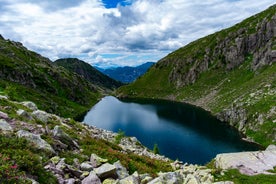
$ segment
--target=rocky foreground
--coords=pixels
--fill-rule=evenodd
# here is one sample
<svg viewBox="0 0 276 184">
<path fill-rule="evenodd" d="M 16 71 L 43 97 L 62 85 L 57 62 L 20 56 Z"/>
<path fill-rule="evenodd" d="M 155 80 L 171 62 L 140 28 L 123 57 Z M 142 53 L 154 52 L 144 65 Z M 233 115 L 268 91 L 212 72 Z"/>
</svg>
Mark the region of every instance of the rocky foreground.
<svg viewBox="0 0 276 184">
<path fill-rule="evenodd" d="M 185 164 L 180 161 L 173 161 L 163 156 L 154 153 L 145 147 L 134 137 L 123 137 L 118 141 L 118 134 L 81 123 L 75 122 L 74 127 L 71 119 L 62 118 L 44 111 L 39 110 L 35 104 L 31 102 L 22 102 L 20 103 L 9 100 L 7 96 L 0 96 L 0 134 L 6 136 L 15 136 L 27 139 L 36 148 L 43 151 L 49 155 L 48 160 L 44 164 L 44 169 L 51 173 L 57 178 L 57 182 L 61 184 L 73 184 L 77 183 L 86 184 L 110 183 L 127 184 L 150 183 L 148 184 L 167 183 L 175 184 L 182 183 L 187 184 L 214 183 L 216 179 L 213 175 L 216 169 L 203 166 Z M 134 154 L 149 158 L 153 160 L 160 160 L 171 164 L 171 172 L 161 172 L 154 174 L 131 172 L 121 162 L 118 157 L 116 162 L 103 158 L 92 151 L 89 156 L 83 154 L 85 151 L 79 144 L 80 139 L 75 138 L 87 135 L 92 139 L 103 140 L 114 144 L 117 140 L 122 154 Z M 272 170 L 276 165 L 276 146 L 271 145 L 266 151 L 223 154 L 218 155 L 215 160 L 215 167 L 225 170 L 236 168 L 245 174 L 257 174 L 261 173 L 270 174 L 267 170 Z M 75 154 L 81 157 L 82 161 L 77 158 L 73 158 L 71 163 L 66 162 L 66 158 L 59 155 L 65 150 L 70 150 Z M 26 173 L 25 179 L 31 183 L 37 184 L 36 177 Z M 216 182 L 217 183 L 225 183 L 223 182 Z M 75 132 L 74 136 L 72 132 Z"/>
</svg>

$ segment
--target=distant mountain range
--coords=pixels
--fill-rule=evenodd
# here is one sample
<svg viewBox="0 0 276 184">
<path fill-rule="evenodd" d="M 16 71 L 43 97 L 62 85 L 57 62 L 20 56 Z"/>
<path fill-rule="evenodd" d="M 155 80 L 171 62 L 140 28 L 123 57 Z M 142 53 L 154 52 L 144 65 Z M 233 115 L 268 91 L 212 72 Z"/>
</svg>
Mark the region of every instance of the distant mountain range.
<svg viewBox="0 0 276 184">
<path fill-rule="evenodd" d="M 139 77 L 143 75 L 154 63 L 155 62 L 148 62 L 146 63 L 145 63 L 136 67 L 129 67 L 129 66 L 113 68 L 105 69 L 100 68 L 96 67 L 98 70 L 110 77 L 118 81 L 125 83 L 130 83 L 134 81 Z"/>
</svg>

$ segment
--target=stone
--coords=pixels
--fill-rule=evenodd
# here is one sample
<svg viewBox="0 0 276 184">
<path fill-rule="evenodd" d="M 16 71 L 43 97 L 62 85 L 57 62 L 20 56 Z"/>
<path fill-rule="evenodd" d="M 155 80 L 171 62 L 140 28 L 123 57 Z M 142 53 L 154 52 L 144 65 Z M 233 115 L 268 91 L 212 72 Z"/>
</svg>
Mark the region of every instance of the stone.
<svg viewBox="0 0 276 184">
<path fill-rule="evenodd" d="M 52 132 L 54 137 L 59 140 L 63 143 L 69 146 L 73 147 L 77 147 L 73 141 L 73 139 L 61 129 L 61 127 L 56 125 L 53 130 Z"/>
<path fill-rule="evenodd" d="M 234 182 L 230 181 L 222 181 L 213 183 L 214 184 L 234 184 Z"/>
<path fill-rule="evenodd" d="M 93 170 L 93 166 L 87 162 L 83 162 L 82 164 L 81 162 L 80 169 L 83 171 L 92 171 Z"/>
<path fill-rule="evenodd" d="M 102 165 L 98 168 L 95 168 L 94 170 L 97 175 L 98 176 L 100 176 L 98 177 L 102 179 L 111 178 L 117 178 L 116 169 L 116 167 L 115 166 L 108 163 L 106 163 Z"/>
<path fill-rule="evenodd" d="M 218 154 L 215 159 L 215 164 L 217 168 L 220 168 L 225 170 L 232 169 L 237 169 L 243 174 L 249 175 L 266 174 L 270 174 L 266 171 L 271 170 L 273 170 L 276 165 L 276 150 L 274 150 L 274 146 L 270 146 L 272 147 L 268 147 L 268 150 L 262 151 L 248 152 L 230 153 Z"/>
<path fill-rule="evenodd" d="M 185 179 L 184 183 L 187 184 L 200 184 L 200 183 L 197 178 L 193 175 L 192 174 L 188 174 L 186 178 Z"/>
<path fill-rule="evenodd" d="M 87 177 L 82 180 L 81 184 L 101 184 L 101 181 L 98 177 L 94 172 L 90 172 L 90 173 Z"/>
<path fill-rule="evenodd" d="M 118 176 L 119 179 L 121 179 L 125 178 L 129 176 L 129 174 L 126 168 L 123 166 L 122 165 L 120 162 L 121 161 L 118 161 L 113 164 L 116 168 L 116 172 Z"/>
<path fill-rule="evenodd" d="M 39 110 L 34 111 L 32 112 L 32 116 L 38 120 L 44 123 L 46 123 L 50 120 L 50 116 L 47 112 Z"/>
<path fill-rule="evenodd" d="M 8 97 L 6 96 L 0 95 L 0 99 L 8 100 Z"/>
<path fill-rule="evenodd" d="M 3 119 L 0 119 L 0 131 L 5 132 L 3 133 L 7 133 L 13 131 L 13 129 L 7 121 Z"/>
<path fill-rule="evenodd" d="M 58 156 L 54 156 L 56 157 L 53 157 L 49 160 L 51 160 L 53 164 L 57 165 L 59 163 L 60 159 L 60 157 Z"/>
<path fill-rule="evenodd" d="M 155 184 L 159 183 L 170 184 L 178 184 L 183 182 L 183 179 L 179 173 L 173 172 L 169 172 L 165 173 L 158 174 L 161 175 L 148 183 L 149 184 Z"/>
<path fill-rule="evenodd" d="M 5 119 L 9 118 L 8 117 L 8 114 L 4 113 L 5 112 L 0 111 L 0 118 Z"/>
<path fill-rule="evenodd" d="M 21 102 L 21 104 L 33 111 L 39 110 L 38 109 L 35 103 L 28 101 L 24 101 L 26 102 Z"/>
<path fill-rule="evenodd" d="M 103 163 L 105 163 L 109 160 L 105 159 L 104 159 L 100 157 L 95 154 L 91 154 L 90 159 L 90 161 L 93 167 L 97 167 L 101 165 Z"/>
<path fill-rule="evenodd" d="M 266 149 L 265 151 L 276 151 L 276 145 L 269 145 Z"/>
<path fill-rule="evenodd" d="M 18 113 L 16 114 L 20 116 L 28 119 L 31 120 L 32 118 L 28 112 L 22 109 L 19 109 L 19 111 L 18 109 L 16 113 Z"/>
<path fill-rule="evenodd" d="M 33 143 L 35 147 L 36 146 L 39 149 L 41 149 L 49 152 L 53 154 L 55 154 L 55 152 L 51 146 L 50 144 L 49 144 L 44 140 L 39 136 L 41 135 L 37 135 L 24 130 L 20 130 L 17 132 L 17 136 L 20 137 L 22 137 Z"/>
<path fill-rule="evenodd" d="M 104 184 L 118 184 L 119 182 L 120 181 L 110 178 L 106 179 L 101 183 Z"/>
<path fill-rule="evenodd" d="M 141 184 L 146 184 L 153 180 L 153 178 L 149 176 L 147 176 L 141 179 Z"/>
<path fill-rule="evenodd" d="M 139 184 L 139 182 L 137 178 L 135 176 L 131 175 L 132 176 L 129 176 L 119 181 L 119 184 Z"/>
<path fill-rule="evenodd" d="M 76 180 L 73 178 L 69 178 L 71 179 L 65 180 L 66 184 L 75 184 Z"/>
<path fill-rule="evenodd" d="M 86 177 L 91 173 L 87 171 L 82 172 L 82 175 L 80 177 L 80 179 L 84 179 Z"/>
</svg>

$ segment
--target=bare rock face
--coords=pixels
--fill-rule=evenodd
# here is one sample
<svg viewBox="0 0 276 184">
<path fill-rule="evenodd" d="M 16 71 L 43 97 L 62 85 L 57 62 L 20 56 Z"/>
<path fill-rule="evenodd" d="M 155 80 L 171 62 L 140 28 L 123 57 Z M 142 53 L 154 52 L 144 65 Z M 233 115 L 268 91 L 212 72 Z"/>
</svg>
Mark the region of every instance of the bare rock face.
<svg viewBox="0 0 276 184">
<path fill-rule="evenodd" d="M 217 118 L 221 120 L 222 121 L 228 122 L 233 126 L 238 127 L 239 131 L 242 131 L 247 121 L 247 115 L 246 110 L 238 107 L 232 107 L 228 109 L 226 109 L 222 112 L 217 115 Z"/>
<path fill-rule="evenodd" d="M 24 130 L 19 130 L 17 133 L 18 137 L 22 137 L 25 138 L 31 142 L 34 143 L 35 146 L 40 149 L 45 150 L 53 154 L 55 154 L 55 152 L 51 146 L 50 144 L 49 144 L 44 140 L 39 136 L 41 135 L 37 135 Z"/>
<path fill-rule="evenodd" d="M 94 172 L 90 172 L 89 176 L 88 176 L 82 180 L 81 184 L 101 184 L 101 181 L 98 177 Z"/>
<path fill-rule="evenodd" d="M 116 178 L 117 176 L 116 172 L 116 168 L 115 166 L 108 163 L 106 163 L 101 166 L 97 168 L 94 169 L 96 170 L 94 170 L 98 177 L 102 179 L 109 178 Z"/>
<path fill-rule="evenodd" d="M 269 174 L 268 170 L 273 170 L 276 165 L 276 147 L 275 145 L 271 145 L 264 151 L 247 152 L 231 153 L 218 154 L 215 159 L 215 163 L 217 168 L 226 169 L 224 170 L 231 169 L 238 169 L 242 174 L 251 175 L 255 175 L 263 173 L 264 174 Z"/>
<path fill-rule="evenodd" d="M 13 129 L 7 121 L 3 119 L 0 119 L 0 133 L 2 130 L 3 133 L 7 133 L 13 131 Z"/>
<path fill-rule="evenodd" d="M 270 18 L 265 18 L 256 24 L 255 27 L 241 28 L 236 31 L 225 32 L 226 35 L 221 38 L 218 34 L 217 37 L 204 42 L 213 42 L 210 46 L 206 46 L 205 51 L 199 45 L 198 51 L 190 55 L 185 53 L 185 56 L 181 56 L 172 58 L 164 58 L 161 62 L 163 68 L 168 63 L 174 63 L 174 66 L 171 71 L 169 77 L 169 81 L 177 87 L 182 87 L 195 82 L 201 73 L 210 69 L 210 66 L 213 66 L 214 62 L 217 62 L 217 67 L 223 68 L 227 71 L 234 69 L 246 61 L 249 55 L 252 55 L 251 68 L 255 70 L 265 65 L 269 65 L 274 62 L 276 62 L 276 53 L 273 49 L 273 39 L 276 35 L 276 14 Z M 194 55 L 202 55 L 200 57 Z M 216 42 L 213 41 L 216 39 Z"/>
<path fill-rule="evenodd" d="M 38 110 L 38 109 L 35 103 L 28 101 L 24 101 L 26 102 L 21 102 L 21 104 L 34 111 Z"/>
</svg>

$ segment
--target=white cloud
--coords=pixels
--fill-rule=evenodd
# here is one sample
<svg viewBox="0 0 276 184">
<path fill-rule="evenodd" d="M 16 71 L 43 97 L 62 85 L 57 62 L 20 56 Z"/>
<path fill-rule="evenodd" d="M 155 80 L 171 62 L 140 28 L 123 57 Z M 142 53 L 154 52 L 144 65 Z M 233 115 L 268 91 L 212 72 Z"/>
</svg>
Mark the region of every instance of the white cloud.
<svg viewBox="0 0 276 184">
<path fill-rule="evenodd" d="M 61 57 L 78 57 L 90 63 L 105 67 L 115 65 L 135 65 L 150 61 L 156 61 L 172 51 L 198 38 L 232 25 L 250 16 L 263 10 L 275 2 L 271 0 L 204 0 L 134 0 L 124 1 L 133 3 L 128 6 L 119 6 L 109 9 L 105 8 L 99 0 L 83 0 L 79 1 L 69 0 L 56 1 L 54 2 L 30 0 L 0 0 L 1 7 L 0 22 L 0 34 L 7 38 L 22 42 L 30 49 L 34 50 L 45 56 L 54 59 Z M 120 57 L 115 56 L 114 53 L 119 54 Z"/>
</svg>

